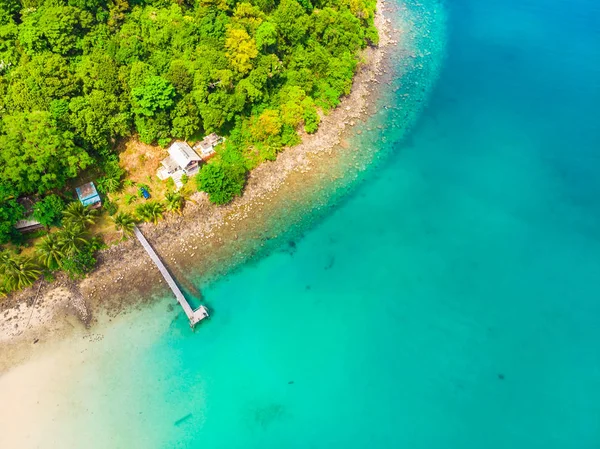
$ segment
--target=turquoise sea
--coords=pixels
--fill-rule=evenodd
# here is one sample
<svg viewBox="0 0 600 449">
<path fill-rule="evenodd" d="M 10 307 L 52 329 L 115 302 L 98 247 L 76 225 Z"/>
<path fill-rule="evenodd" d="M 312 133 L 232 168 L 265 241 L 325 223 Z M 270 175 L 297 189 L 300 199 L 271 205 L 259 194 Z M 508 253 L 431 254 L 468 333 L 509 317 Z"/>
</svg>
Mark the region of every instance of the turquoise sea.
<svg viewBox="0 0 600 449">
<path fill-rule="evenodd" d="M 112 323 L 90 350 L 94 355 L 63 368 L 59 380 L 69 386 L 46 396 L 35 422 L 44 439 L 24 437 L 22 447 L 67 448 L 251 448 L 596 449 L 600 448 L 600 78 L 600 4 L 595 0 L 421 0 L 408 0 L 407 7 L 426 19 L 417 30 L 445 41 L 431 44 L 443 49 L 439 75 L 420 107 L 406 101 L 405 93 L 429 88 L 428 82 L 410 74 L 382 88 L 381 109 L 350 142 L 365 151 L 380 151 L 381 156 L 330 208 L 303 223 L 295 223 L 276 249 L 202 289 L 214 316 L 192 334 L 178 310 L 166 312 L 169 299 Z M 417 110 L 420 116 L 408 134 L 393 125 L 409 119 Z"/>
</svg>

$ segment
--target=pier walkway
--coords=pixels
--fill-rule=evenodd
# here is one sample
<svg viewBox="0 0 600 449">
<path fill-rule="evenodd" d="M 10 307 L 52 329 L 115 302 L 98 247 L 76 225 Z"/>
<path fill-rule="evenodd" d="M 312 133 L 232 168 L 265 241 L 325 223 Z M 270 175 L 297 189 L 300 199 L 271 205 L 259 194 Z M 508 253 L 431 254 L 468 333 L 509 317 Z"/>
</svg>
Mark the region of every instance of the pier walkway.
<svg viewBox="0 0 600 449">
<path fill-rule="evenodd" d="M 183 309 L 187 316 L 191 327 L 194 328 L 197 323 L 209 316 L 208 311 L 205 306 L 202 305 L 194 310 L 190 305 L 159 257 L 137 226 L 134 226 L 134 232 L 137 238 L 163 276 L 168 285 L 173 292 L 177 300 Z"/>
</svg>

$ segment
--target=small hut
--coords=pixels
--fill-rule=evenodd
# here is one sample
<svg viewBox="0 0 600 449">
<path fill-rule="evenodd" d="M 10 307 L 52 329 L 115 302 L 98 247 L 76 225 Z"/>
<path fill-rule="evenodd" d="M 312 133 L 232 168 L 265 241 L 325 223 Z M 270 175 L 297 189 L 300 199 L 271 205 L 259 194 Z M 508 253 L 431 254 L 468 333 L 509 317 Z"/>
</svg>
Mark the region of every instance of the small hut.
<svg viewBox="0 0 600 449">
<path fill-rule="evenodd" d="M 99 195 L 93 182 L 88 183 L 76 188 L 76 192 L 79 200 L 84 206 L 88 206 L 92 208 L 99 208 L 102 204 L 101 199 Z"/>
<path fill-rule="evenodd" d="M 220 136 L 215 133 L 211 133 L 205 137 L 202 141 L 198 142 L 193 148 L 205 160 L 211 157 L 215 152 L 214 148 L 220 143 L 224 142 L 224 138 Z"/>
</svg>

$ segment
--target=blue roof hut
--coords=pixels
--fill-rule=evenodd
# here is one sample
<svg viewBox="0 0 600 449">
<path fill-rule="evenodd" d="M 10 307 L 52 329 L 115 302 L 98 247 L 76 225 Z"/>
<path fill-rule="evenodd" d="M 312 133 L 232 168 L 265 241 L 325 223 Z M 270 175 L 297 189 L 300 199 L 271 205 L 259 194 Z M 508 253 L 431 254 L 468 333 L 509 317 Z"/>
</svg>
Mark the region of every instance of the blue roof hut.
<svg viewBox="0 0 600 449">
<path fill-rule="evenodd" d="M 93 182 L 88 183 L 76 188 L 76 192 L 80 201 L 84 206 L 88 206 L 92 208 L 98 208 L 102 205 L 100 197 Z"/>
</svg>

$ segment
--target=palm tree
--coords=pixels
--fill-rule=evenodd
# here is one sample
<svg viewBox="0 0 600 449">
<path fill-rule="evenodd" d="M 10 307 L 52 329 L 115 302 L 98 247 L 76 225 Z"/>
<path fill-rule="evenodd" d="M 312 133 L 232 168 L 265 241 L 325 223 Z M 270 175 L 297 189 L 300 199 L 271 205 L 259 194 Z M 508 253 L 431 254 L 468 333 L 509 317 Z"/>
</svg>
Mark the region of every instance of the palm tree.
<svg viewBox="0 0 600 449">
<path fill-rule="evenodd" d="M 98 190 L 100 190 L 104 193 L 111 193 L 118 192 L 121 187 L 121 183 L 120 178 L 107 174 L 107 176 L 99 179 L 98 182 Z"/>
<path fill-rule="evenodd" d="M 67 256 L 76 254 L 80 252 L 81 247 L 86 246 L 88 242 L 85 228 L 80 225 L 69 223 L 65 228 L 57 233 L 61 248 L 63 254 Z"/>
<path fill-rule="evenodd" d="M 166 209 L 171 212 L 175 212 L 180 215 L 182 215 L 182 211 L 185 204 L 185 199 L 184 195 L 179 192 L 169 192 L 165 195 L 166 205 Z"/>
<path fill-rule="evenodd" d="M 90 208 L 84 205 L 78 201 L 69 204 L 63 212 L 63 223 L 66 224 L 72 223 L 71 224 L 81 225 L 83 227 L 94 224 L 96 216 L 98 215 L 98 211 Z"/>
<path fill-rule="evenodd" d="M 116 229 L 121 232 L 123 236 L 130 236 L 133 232 L 135 224 L 135 220 L 131 214 L 127 213 L 120 212 L 113 217 L 114 224 Z"/>
<path fill-rule="evenodd" d="M 139 205 L 136 210 L 136 213 L 141 220 L 148 221 L 152 221 L 155 225 L 162 218 L 165 209 L 164 205 L 158 202 L 154 201 L 150 201 Z"/>
<path fill-rule="evenodd" d="M 48 269 L 53 270 L 60 268 L 65 255 L 63 251 L 63 244 L 61 240 L 61 236 L 58 232 L 53 234 L 50 234 L 41 241 L 37 246 L 36 251 L 40 260 Z"/>
<path fill-rule="evenodd" d="M 4 251 L 0 257 L 0 272 L 3 276 L 5 281 L 5 286 L 7 290 L 15 290 L 24 288 L 32 285 L 42 272 L 37 265 L 28 257 L 13 255 Z"/>
<path fill-rule="evenodd" d="M 6 297 L 10 290 L 9 289 L 5 282 L 0 282 L 0 298 Z"/>
<path fill-rule="evenodd" d="M 12 254 L 8 251 L 1 251 L 0 254 L 0 274 L 4 274 L 5 270 L 12 265 Z"/>
</svg>

